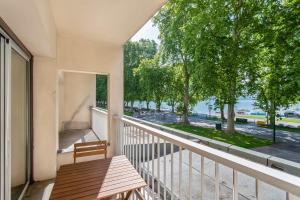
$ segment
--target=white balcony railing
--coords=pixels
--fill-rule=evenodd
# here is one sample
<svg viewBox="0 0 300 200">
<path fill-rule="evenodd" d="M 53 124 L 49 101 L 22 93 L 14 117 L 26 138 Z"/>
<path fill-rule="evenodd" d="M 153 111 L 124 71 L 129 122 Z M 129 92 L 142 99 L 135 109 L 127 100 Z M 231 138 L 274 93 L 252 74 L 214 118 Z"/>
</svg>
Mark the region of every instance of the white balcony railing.
<svg viewBox="0 0 300 200">
<path fill-rule="evenodd" d="M 136 122 L 123 117 L 124 118 L 115 118 L 117 126 L 117 153 L 126 155 L 131 162 L 148 184 L 148 188 L 141 191 L 143 198 L 148 199 L 201 199 L 205 200 L 210 199 L 250 199 L 265 200 L 269 199 L 278 200 L 282 199 L 291 200 L 300 199 L 300 178 L 275 169 L 269 168 L 265 166 L 212 148 L 198 143 L 181 138 L 165 132 Z"/>
</svg>

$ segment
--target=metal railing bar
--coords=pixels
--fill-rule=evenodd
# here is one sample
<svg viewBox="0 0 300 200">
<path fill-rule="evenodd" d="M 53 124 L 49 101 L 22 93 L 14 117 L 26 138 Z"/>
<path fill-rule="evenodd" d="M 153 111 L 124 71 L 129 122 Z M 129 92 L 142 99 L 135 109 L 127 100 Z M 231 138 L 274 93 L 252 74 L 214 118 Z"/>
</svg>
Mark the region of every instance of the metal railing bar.
<svg viewBox="0 0 300 200">
<path fill-rule="evenodd" d="M 154 196 L 155 182 L 154 172 L 155 164 L 155 156 L 154 158 L 155 150 L 154 152 L 155 148 L 155 139 L 153 134 L 152 137 L 152 168 L 151 172 L 152 184 L 152 197 L 154 200 Z"/>
<path fill-rule="evenodd" d="M 179 147 L 179 187 L 178 185 L 179 193 L 179 198 L 180 200 L 182 196 L 181 195 L 181 190 L 182 176 L 182 149 L 183 148 Z"/>
<path fill-rule="evenodd" d="M 219 165 L 216 161 L 215 163 L 215 200 L 219 200 L 220 196 L 220 191 L 219 193 L 220 189 L 218 188 L 220 188 L 219 181 L 220 177 L 219 179 Z"/>
<path fill-rule="evenodd" d="M 157 144 L 157 181 L 158 179 L 157 184 L 158 191 L 157 192 L 160 198 L 160 185 L 161 187 L 160 182 L 161 182 L 160 179 L 160 139 L 158 136 L 157 141 L 158 139 Z"/>
<path fill-rule="evenodd" d="M 189 151 L 189 175 L 188 190 L 188 198 L 191 199 L 192 199 L 192 174 L 193 176 L 192 168 L 193 170 L 192 165 L 193 164 L 192 157 L 192 153 L 193 152 Z"/>
<path fill-rule="evenodd" d="M 205 157 L 201 156 L 201 173 L 200 171 L 201 175 L 201 199 L 203 200 L 204 198 L 204 180 L 205 182 L 204 177 L 204 158 Z"/>
<path fill-rule="evenodd" d="M 174 183 L 174 179 L 173 181 L 174 177 L 174 165 L 173 167 L 174 163 L 174 144 L 171 143 L 171 200 L 175 199 L 174 198 L 174 185 L 173 187 Z"/>
<path fill-rule="evenodd" d="M 163 149 L 164 153 L 164 179 L 163 177 L 164 181 L 164 200 L 166 200 L 166 140 L 164 140 L 164 151 Z"/>
<path fill-rule="evenodd" d="M 234 200 L 238 200 L 238 175 L 236 170 L 233 170 L 233 198 Z"/>
</svg>

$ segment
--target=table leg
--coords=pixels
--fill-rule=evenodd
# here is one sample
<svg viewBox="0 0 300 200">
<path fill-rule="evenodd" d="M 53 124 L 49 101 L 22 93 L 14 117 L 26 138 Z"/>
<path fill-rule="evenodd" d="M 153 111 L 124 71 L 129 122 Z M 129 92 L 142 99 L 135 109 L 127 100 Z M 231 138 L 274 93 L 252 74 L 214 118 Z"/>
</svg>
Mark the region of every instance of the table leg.
<svg viewBox="0 0 300 200">
<path fill-rule="evenodd" d="M 124 200 L 128 200 L 132 192 L 132 190 L 130 191 L 128 191 L 124 199 Z"/>
</svg>

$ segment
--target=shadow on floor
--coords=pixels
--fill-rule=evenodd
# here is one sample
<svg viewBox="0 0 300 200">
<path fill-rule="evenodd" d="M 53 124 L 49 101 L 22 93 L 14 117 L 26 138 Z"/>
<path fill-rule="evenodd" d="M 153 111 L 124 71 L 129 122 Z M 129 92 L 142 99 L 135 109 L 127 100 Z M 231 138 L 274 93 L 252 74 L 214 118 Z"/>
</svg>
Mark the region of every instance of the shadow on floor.
<svg viewBox="0 0 300 200">
<path fill-rule="evenodd" d="M 60 133 L 59 136 L 59 148 L 58 153 L 71 152 L 73 151 L 73 145 L 76 143 L 87 142 L 94 141 L 98 141 L 99 139 L 95 133 L 90 129 L 86 129 L 88 130 L 66 130 Z"/>
<path fill-rule="evenodd" d="M 40 181 L 33 183 L 35 184 L 30 185 L 24 197 L 24 200 L 48 200 L 52 191 L 54 184 L 55 179 L 50 179 L 52 180 Z"/>
<path fill-rule="evenodd" d="M 263 153 L 271 155 L 277 157 L 300 163 L 300 144 L 294 143 L 278 143 L 267 146 L 265 146 L 252 149 L 253 150 Z"/>
</svg>

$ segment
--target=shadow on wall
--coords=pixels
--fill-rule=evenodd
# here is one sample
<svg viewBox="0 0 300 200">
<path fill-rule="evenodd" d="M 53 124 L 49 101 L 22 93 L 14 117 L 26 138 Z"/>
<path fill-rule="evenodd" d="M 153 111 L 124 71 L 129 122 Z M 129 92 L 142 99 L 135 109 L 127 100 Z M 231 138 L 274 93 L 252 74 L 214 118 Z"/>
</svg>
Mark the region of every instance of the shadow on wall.
<svg viewBox="0 0 300 200">
<path fill-rule="evenodd" d="M 90 109 L 89 107 L 87 108 L 84 107 L 88 104 L 88 102 L 91 97 L 90 95 L 89 95 L 84 98 L 84 99 L 79 105 L 73 113 L 69 121 L 65 121 L 63 125 L 64 129 L 64 130 L 79 129 L 89 129 L 91 125 L 90 124 L 90 120 L 88 121 L 76 121 L 74 120 L 79 114 L 82 110 L 86 109 Z M 89 110 L 88 112 L 90 112 Z"/>
</svg>

